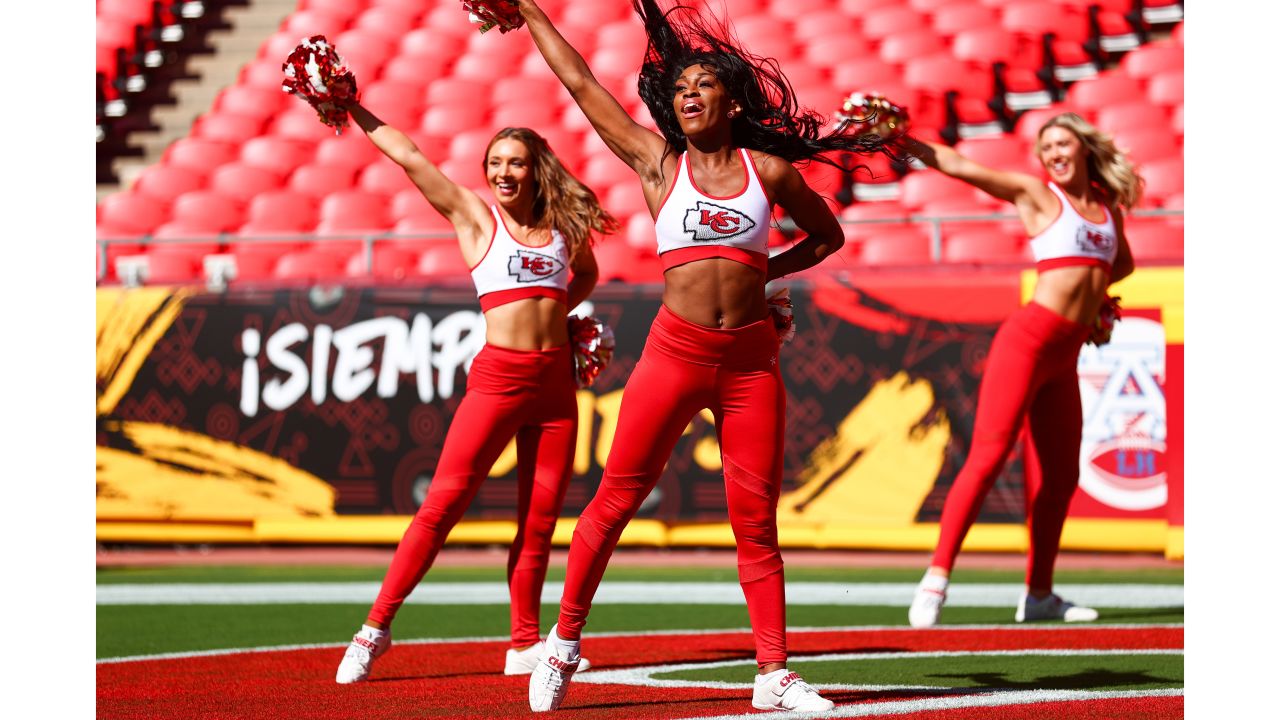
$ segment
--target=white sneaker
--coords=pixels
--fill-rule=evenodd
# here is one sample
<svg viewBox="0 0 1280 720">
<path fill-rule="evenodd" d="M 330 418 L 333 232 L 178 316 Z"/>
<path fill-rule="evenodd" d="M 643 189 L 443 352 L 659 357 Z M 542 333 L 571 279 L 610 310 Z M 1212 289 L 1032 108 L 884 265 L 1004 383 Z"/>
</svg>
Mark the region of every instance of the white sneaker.
<svg viewBox="0 0 1280 720">
<path fill-rule="evenodd" d="M 937 624 L 941 610 L 946 598 L 946 592 L 949 582 L 947 578 L 930 574 L 926 574 L 917 587 L 908 615 L 910 626 L 918 628 L 931 627 Z"/>
<path fill-rule="evenodd" d="M 510 676 L 531 674 L 536 667 L 541 658 L 545 643 L 541 641 L 523 650 L 507 649 L 506 656 L 504 674 Z M 578 673 L 589 669 L 592 665 L 586 657 L 579 657 Z"/>
<path fill-rule="evenodd" d="M 391 630 L 381 630 L 365 625 L 353 638 L 337 670 L 336 682 L 340 684 L 363 682 L 368 678 L 373 661 L 387 651 L 391 645 Z"/>
<path fill-rule="evenodd" d="M 805 712 L 819 712 L 828 711 L 834 708 L 834 703 L 822 697 L 796 673 L 784 668 L 765 675 L 756 675 L 752 701 L 754 709 Z"/>
<path fill-rule="evenodd" d="M 1051 594 L 1042 599 L 1037 599 L 1024 592 L 1021 597 L 1015 615 L 1015 622 L 1022 622 L 1040 620 L 1062 620 L 1066 622 L 1087 622 L 1097 620 L 1099 615 L 1095 609 L 1077 606 L 1070 602 L 1064 600 L 1055 594 Z"/>
<path fill-rule="evenodd" d="M 530 709 L 537 712 L 555 710 L 563 702 L 573 675 L 578 670 L 580 659 L 576 642 L 569 648 L 562 647 L 565 643 L 558 642 L 557 626 L 553 626 L 550 631 L 539 657 L 539 661 L 530 676 L 529 691 L 529 701 Z"/>
</svg>

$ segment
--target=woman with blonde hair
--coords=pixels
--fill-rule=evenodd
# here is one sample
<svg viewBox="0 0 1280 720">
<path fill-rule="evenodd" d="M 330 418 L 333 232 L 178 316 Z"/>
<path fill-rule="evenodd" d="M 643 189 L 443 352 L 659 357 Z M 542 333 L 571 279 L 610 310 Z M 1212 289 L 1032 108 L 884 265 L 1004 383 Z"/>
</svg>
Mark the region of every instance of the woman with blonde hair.
<svg viewBox="0 0 1280 720">
<path fill-rule="evenodd" d="M 1015 613 L 1015 621 L 1058 619 L 1070 622 L 1096 620 L 1097 611 L 1067 602 L 1053 593 L 1052 580 L 1062 529 L 1079 477 L 1082 415 L 1076 358 L 1100 316 L 1109 312 L 1107 287 L 1132 273 L 1135 266 L 1124 235 L 1123 210 L 1132 208 L 1140 198 L 1143 181 L 1108 137 L 1073 112 L 1053 117 L 1039 129 L 1035 151 L 1048 176 L 1047 182 L 1027 174 L 984 167 L 948 147 L 908 138 L 907 150 L 929 166 L 1013 204 L 1028 234 L 1038 273 L 1032 300 L 1006 320 L 997 331 L 987 359 L 979 391 L 973 437 L 966 462 L 951 486 L 940 518 L 940 537 L 930 566 L 917 589 L 908 615 L 912 627 L 928 627 L 937 623 L 959 548 L 1003 466 L 1025 418 L 1029 426 L 1028 461 L 1025 468 L 1027 513 L 1030 542 L 1026 584 Z"/>
<path fill-rule="evenodd" d="M 448 535 L 474 497 L 502 450 L 514 436 L 517 449 L 518 529 L 510 550 L 507 573 L 511 600 L 511 646 L 506 655 L 505 675 L 530 674 L 542 649 L 539 627 L 540 598 L 547 570 L 552 536 L 572 473 L 578 421 L 575 374 L 566 313 L 588 297 L 599 276 L 590 241 L 593 233 L 616 232 L 619 223 L 602 209 L 594 193 L 565 169 L 541 136 L 527 128 L 504 128 L 491 139 L 482 162 L 495 203 L 488 204 L 475 193 L 447 179 L 404 133 L 385 124 L 356 102 L 347 110 L 377 148 L 401 166 L 431 205 L 454 225 L 462 254 L 470 269 L 485 320 L 485 344 L 469 368 L 466 391 L 449 427 L 437 467 L 425 498 L 397 548 L 377 598 L 362 629 L 354 637 L 338 669 L 336 681 L 343 684 L 367 680 L 372 665 L 391 645 L 390 622 L 430 567 Z"/>
</svg>

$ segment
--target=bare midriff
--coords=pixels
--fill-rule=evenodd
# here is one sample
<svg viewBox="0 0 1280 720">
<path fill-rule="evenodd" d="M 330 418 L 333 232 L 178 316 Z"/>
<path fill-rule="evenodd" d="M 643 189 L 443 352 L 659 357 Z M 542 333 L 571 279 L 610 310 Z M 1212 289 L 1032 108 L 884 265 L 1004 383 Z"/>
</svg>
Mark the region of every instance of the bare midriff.
<svg viewBox="0 0 1280 720">
<path fill-rule="evenodd" d="M 484 315 L 486 322 L 486 343 L 513 350 L 549 350 L 568 343 L 567 310 L 564 304 L 551 298 L 537 297 L 514 301 L 488 310 Z"/>
<path fill-rule="evenodd" d="M 759 270 L 739 262 L 722 258 L 707 258 L 672 267 L 666 271 L 663 303 L 668 309 L 687 321 L 706 327 L 730 329 L 744 326 L 765 318 L 768 314 L 764 291 L 765 277 Z"/>
<path fill-rule="evenodd" d="M 1038 304 L 1070 320 L 1085 324 L 1091 324 L 1107 295 L 1107 289 L 1110 283 L 1110 273 L 1108 269 L 1094 265 L 1082 265 L 1062 267 L 1041 271 L 1038 276 L 1032 300 Z"/>
</svg>

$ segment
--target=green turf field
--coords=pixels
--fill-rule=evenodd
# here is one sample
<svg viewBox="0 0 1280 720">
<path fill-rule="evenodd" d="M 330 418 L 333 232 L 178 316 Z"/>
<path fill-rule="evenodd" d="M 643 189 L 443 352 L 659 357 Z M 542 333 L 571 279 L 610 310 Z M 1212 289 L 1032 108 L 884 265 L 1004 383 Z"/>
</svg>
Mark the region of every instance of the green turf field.
<svg viewBox="0 0 1280 720">
<path fill-rule="evenodd" d="M 97 607 L 97 654 L 98 658 L 243 647 L 345 642 L 369 611 L 366 604 L 156 605 L 102 605 Z M 98 584 L 341 582 L 379 582 L 385 568 L 367 567 L 266 566 L 180 567 L 103 569 L 97 571 Z M 593 609 L 588 632 L 741 628 L 750 625 L 744 605 L 621 605 L 597 604 Z M 395 623 L 396 638 L 503 637 L 510 631 L 506 604 L 474 604 L 470 605 L 405 605 Z M 867 625 L 906 625 L 906 607 L 795 605 L 788 608 L 788 624 L 793 627 L 833 627 Z M 736 568 L 650 568 L 619 566 L 608 569 L 604 582 L 635 581 L 672 582 L 687 581 L 736 581 Z M 913 569 L 857 569 L 788 567 L 787 582 L 916 582 L 920 571 Z M 1060 571 L 1056 577 L 1061 584 L 1106 583 L 1182 584 L 1182 569 Z M 1183 608 L 1100 608 L 1104 621 L 1116 623 L 1182 623 Z M 505 569 L 500 567 L 435 567 L 425 582 L 492 582 L 505 580 Z M 948 607 L 944 616 L 945 624 L 1012 623 L 1013 608 Z M 957 570 L 954 583 L 1020 583 L 1022 572 Z M 543 628 L 554 622 L 556 607 L 543 605 Z M 1128 673 L 1121 665 L 1105 664 L 1099 672 Z M 547 580 L 562 581 L 563 568 L 552 568 Z"/>
</svg>

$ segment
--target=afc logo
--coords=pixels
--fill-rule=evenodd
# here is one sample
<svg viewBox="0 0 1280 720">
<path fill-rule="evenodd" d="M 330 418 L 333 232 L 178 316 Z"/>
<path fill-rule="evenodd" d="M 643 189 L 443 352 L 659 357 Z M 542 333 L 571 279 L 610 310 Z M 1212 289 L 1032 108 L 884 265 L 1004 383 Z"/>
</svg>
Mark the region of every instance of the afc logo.
<svg viewBox="0 0 1280 720">
<path fill-rule="evenodd" d="M 520 282 L 535 282 L 555 275 L 564 269 L 564 264 L 560 259 L 550 256 L 523 250 L 517 250 L 515 255 L 511 256 L 508 263 L 508 273 Z"/>
<path fill-rule="evenodd" d="M 1115 237 L 1111 234 L 1082 224 L 1077 231 L 1076 243 L 1080 249 L 1091 252 L 1109 252 L 1115 245 Z"/>
<path fill-rule="evenodd" d="M 684 219 L 684 230 L 692 235 L 692 240 L 701 241 L 724 240 L 748 232 L 757 225 L 751 218 L 735 210 L 698 200 L 695 207 L 687 210 Z"/>
</svg>

